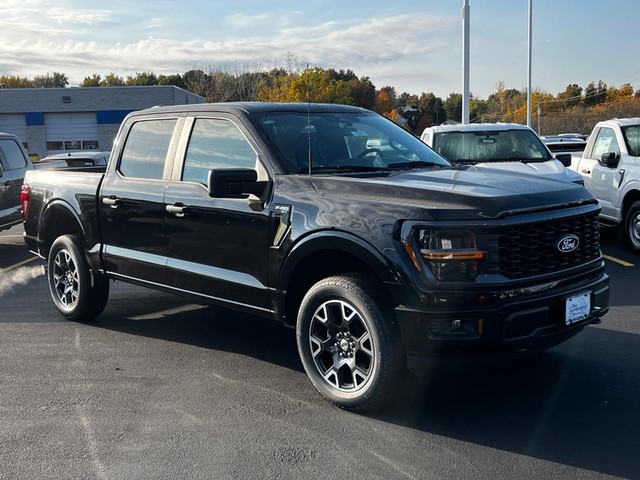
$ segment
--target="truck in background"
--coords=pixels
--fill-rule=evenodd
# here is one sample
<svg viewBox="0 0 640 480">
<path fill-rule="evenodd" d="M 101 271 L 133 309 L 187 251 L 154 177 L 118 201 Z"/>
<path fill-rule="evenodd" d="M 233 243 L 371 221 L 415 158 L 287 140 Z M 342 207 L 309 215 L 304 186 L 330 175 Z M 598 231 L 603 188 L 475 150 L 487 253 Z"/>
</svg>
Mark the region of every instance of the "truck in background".
<svg viewBox="0 0 640 480">
<path fill-rule="evenodd" d="M 474 165 L 478 168 L 489 168 L 497 170 L 531 174 L 548 178 L 582 184 L 582 178 L 574 172 L 566 168 L 571 163 L 571 153 L 563 153 L 553 154 L 530 127 L 514 123 L 482 123 L 478 124 L 455 124 L 427 127 L 421 135 L 421 140 L 453 163 L 458 164 Z"/>
<path fill-rule="evenodd" d="M 621 231 L 628 246 L 635 254 L 640 254 L 640 118 L 622 118 L 598 122 L 592 132 L 582 156 L 569 167 L 582 176 L 585 186 L 596 198 L 601 206 L 600 220 L 603 224 L 621 227 Z"/>
</svg>

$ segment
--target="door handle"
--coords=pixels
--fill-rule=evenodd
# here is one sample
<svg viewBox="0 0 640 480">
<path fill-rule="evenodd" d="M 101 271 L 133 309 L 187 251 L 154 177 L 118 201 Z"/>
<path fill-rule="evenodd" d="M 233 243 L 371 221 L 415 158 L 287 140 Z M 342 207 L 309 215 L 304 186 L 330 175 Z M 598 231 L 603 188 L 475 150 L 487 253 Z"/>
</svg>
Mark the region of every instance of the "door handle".
<svg viewBox="0 0 640 480">
<path fill-rule="evenodd" d="M 114 196 L 110 196 L 112 197 L 106 197 L 102 199 L 103 204 L 107 205 L 114 209 L 121 205 L 121 200 Z"/>
<path fill-rule="evenodd" d="M 188 209 L 189 208 L 185 206 L 180 204 L 176 204 L 172 205 L 166 205 L 165 210 L 169 213 L 173 214 L 177 217 L 182 217 L 187 213 Z"/>
<path fill-rule="evenodd" d="M 581 168 L 581 173 L 587 174 L 591 174 L 591 170 L 584 168 L 582 170 Z"/>
</svg>

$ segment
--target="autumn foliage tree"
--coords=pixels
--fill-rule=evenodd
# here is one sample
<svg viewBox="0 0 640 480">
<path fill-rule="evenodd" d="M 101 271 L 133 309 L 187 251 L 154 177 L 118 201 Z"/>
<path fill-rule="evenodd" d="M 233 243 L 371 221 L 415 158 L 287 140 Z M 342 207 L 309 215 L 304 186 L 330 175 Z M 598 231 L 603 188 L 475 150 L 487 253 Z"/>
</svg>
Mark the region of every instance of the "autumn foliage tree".
<svg viewBox="0 0 640 480">
<path fill-rule="evenodd" d="M 138 72 L 125 78 L 113 72 L 105 75 L 94 73 L 85 77 L 79 86 L 86 87 L 133 86 L 144 85 L 174 85 L 201 96 L 210 102 L 245 101 L 342 103 L 355 105 L 373 110 L 397 122 L 418 136 L 427 127 L 449 121 L 461 121 L 462 95 L 453 91 L 445 100 L 431 92 L 418 95 L 405 92 L 398 94 L 393 86 L 387 85 L 378 90 L 368 76 L 358 76 L 350 69 L 327 69 L 317 66 L 311 67 L 293 54 L 287 54 L 285 66 L 266 71 L 257 65 L 246 65 L 229 68 L 222 67 L 194 68 L 185 72 L 165 75 L 149 71 Z M 585 88 L 573 82 L 556 95 L 538 89 L 531 94 L 532 127 L 542 135 L 568 131 L 589 133 L 596 122 L 607 118 L 640 116 L 640 92 L 628 82 L 617 88 L 600 80 L 590 82 Z M 503 81 L 498 81 L 494 92 L 486 100 L 470 95 L 469 110 L 470 122 L 508 122 L 525 123 L 527 119 L 527 91 L 507 88 Z M 69 79 L 64 73 L 54 72 L 29 78 L 13 75 L 0 75 L 0 88 L 65 88 L 69 86 Z"/>
</svg>

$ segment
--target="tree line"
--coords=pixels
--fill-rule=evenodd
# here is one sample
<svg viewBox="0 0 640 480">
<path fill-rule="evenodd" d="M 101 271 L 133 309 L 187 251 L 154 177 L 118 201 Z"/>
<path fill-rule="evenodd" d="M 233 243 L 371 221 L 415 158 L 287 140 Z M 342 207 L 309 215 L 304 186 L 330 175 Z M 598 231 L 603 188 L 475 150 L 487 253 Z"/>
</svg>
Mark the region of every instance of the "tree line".
<svg viewBox="0 0 640 480">
<path fill-rule="evenodd" d="M 209 102 L 250 101 L 339 103 L 360 106 L 383 114 L 417 135 L 427 127 L 448 122 L 460 122 L 462 115 L 462 93 L 451 93 L 445 100 L 428 91 L 417 95 L 404 92 L 398 95 L 393 86 L 384 86 L 378 89 L 367 76 L 358 76 L 351 70 L 339 70 L 306 66 L 293 55 L 288 55 L 287 66 L 264 70 L 255 65 L 246 67 L 193 69 L 182 74 L 157 75 L 153 72 L 140 72 L 125 78 L 112 72 L 104 76 L 95 73 L 84 78 L 79 87 L 173 85 L 203 97 Z M 640 116 L 640 92 L 627 83 L 618 88 L 600 81 L 592 82 L 583 88 L 575 83 L 555 95 L 540 90 L 532 91 L 532 127 L 542 135 L 565 132 L 589 133 L 597 121 L 617 117 Z M 471 95 L 469 105 L 471 123 L 490 122 L 505 122 L 526 123 L 527 101 L 527 90 L 507 89 L 502 81 L 496 83 L 496 91 L 485 100 Z M 55 72 L 30 78 L 15 76 L 0 75 L 0 85 L 6 88 L 62 88 L 70 86 L 68 78 L 64 73 Z"/>
</svg>

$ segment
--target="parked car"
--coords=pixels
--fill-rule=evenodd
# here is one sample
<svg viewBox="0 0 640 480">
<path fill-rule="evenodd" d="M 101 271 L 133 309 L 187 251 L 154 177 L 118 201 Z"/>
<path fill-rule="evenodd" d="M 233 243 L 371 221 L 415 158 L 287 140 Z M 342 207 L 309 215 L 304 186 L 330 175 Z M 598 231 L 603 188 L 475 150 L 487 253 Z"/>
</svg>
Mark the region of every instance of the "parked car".
<svg viewBox="0 0 640 480">
<path fill-rule="evenodd" d="M 606 225 L 621 226 L 625 241 L 633 252 L 640 255 L 640 118 L 623 118 L 604 121 L 597 123 L 591 134 L 587 145 L 582 156 L 572 167 L 583 177 L 585 186 L 597 199 L 601 205 L 600 222 Z"/>
<path fill-rule="evenodd" d="M 72 152 L 50 155 L 42 159 L 33 166 L 37 169 L 68 168 L 95 166 L 106 166 L 109 158 L 110 152 L 106 151 L 80 151 L 78 152 Z"/>
<path fill-rule="evenodd" d="M 471 164 L 479 168 L 489 168 L 498 170 L 532 174 L 558 180 L 582 184 L 582 178 L 574 172 L 565 168 L 571 164 L 571 155 L 567 153 L 559 153 L 555 156 L 544 144 L 535 132 L 528 126 L 512 123 L 484 123 L 480 124 L 460 124 L 436 126 L 425 129 L 420 139 L 454 164 Z"/>
<path fill-rule="evenodd" d="M 15 135 L 4 133 L 0 133 L 0 231 L 7 229 L 21 222 L 21 189 L 25 173 L 32 165 L 27 152 L 20 141 Z"/>
</svg>

